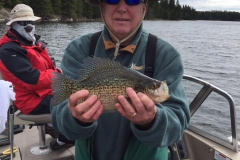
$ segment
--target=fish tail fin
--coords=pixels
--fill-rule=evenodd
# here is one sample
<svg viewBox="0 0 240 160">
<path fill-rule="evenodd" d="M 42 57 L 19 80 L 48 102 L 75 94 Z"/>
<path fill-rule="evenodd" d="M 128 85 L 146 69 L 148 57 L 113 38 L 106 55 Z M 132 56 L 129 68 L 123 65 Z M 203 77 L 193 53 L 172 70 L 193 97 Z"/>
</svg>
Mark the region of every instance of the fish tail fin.
<svg viewBox="0 0 240 160">
<path fill-rule="evenodd" d="M 57 72 L 52 73 L 53 76 L 55 76 L 51 78 L 52 82 L 51 86 L 53 95 L 53 98 L 51 99 L 50 106 L 55 106 L 59 104 L 68 98 L 72 94 L 72 90 L 74 85 L 74 80 L 71 78 L 67 76 Z"/>
</svg>

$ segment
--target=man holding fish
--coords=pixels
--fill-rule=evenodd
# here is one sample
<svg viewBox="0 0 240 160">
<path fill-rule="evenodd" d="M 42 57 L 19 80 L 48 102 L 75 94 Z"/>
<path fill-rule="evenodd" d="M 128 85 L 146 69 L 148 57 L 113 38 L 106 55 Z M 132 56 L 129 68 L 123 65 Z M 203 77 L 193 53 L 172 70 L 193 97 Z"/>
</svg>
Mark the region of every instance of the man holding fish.
<svg viewBox="0 0 240 160">
<path fill-rule="evenodd" d="M 143 30 L 142 23 L 147 10 L 147 0 L 86 0 L 87 3 L 99 6 L 103 21 L 105 24 L 103 31 L 97 41 L 93 59 L 89 57 L 91 38 L 92 34 L 88 34 L 75 39 L 67 47 L 64 54 L 61 65 L 63 75 L 55 73 L 52 84 L 53 91 L 52 108 L 52 122 L 55 129 L 65 135 L 68 139 L 75 140 L 75 159 L 94 160 L 167 160 L 168 152 L 166 147 L 179 141 L 190 120 L 189 108 L 183 85 L 181 81 L 183 74 L 183 67 L 180 55 L 171 45 L 159 38 L 157 39 L 156 56 L 154 65 L 155 69 L 153 75 L 153 79 L 142 74 L 144 72 L 146 49 L 149 33 Z"/>
</svg>

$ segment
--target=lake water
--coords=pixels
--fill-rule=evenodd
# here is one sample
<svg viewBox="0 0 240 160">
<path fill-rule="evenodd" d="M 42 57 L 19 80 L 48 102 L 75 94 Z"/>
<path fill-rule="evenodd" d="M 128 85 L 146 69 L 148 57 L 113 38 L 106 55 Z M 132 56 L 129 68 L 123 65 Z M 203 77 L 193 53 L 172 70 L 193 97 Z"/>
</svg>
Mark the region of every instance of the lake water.
<svg viewBox="0 0 240 160">
<path fill-rule="evenodd" d="M 207 21 L 144 21 L 143 25 L 146 30 L 160 37 L 168 42 L 176 48 L 181 53 L 185 69 L 185 74 L 197 77 L 209 82 L 218 87 L 228 92 L 233 98 L 235 102 L 237 114 L 237 119 L 239 138 L 240 136 L 240 64 L 240 28 L 239 30 L 240 22 Z M 102 22 L 75 22 L 71 23 L 41 23 L 36 26 L 36 33 L 42 35 L 42 39 L 48 42 L 48 52 L 54 55 L 57 61 L 57 65 L 60 66 L 60 62 L 63 54 L 64 49 L 69 42 L 75 38 L 90 32 L 95 32 L 100 30 L 104 27 Z M 229 109 L 223 105 L 218 106 L 208 106 L 206 110 L 202 109 L 196 117 L 192 119 L 192 123 L 197 125 L 201 128 L 206 130 L 210 129 L 214 129 L 213 134 L 225 139 L 230 134 Z M 7 28 L 4 24 L 0 24 L 0 37 L 6 32 Z"/>
</svg>

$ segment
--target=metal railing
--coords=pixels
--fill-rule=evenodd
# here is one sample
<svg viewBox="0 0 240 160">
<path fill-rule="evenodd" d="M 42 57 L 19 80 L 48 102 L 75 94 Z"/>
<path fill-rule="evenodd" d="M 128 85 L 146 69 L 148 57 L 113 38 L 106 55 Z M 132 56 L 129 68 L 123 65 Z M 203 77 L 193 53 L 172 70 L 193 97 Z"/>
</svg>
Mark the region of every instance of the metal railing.
<svg viewBox="0 0 240 160">
<path fill-rule="evenodd" d="M 230 107 L 231 127 L 232 137 L 232 144 L 231 144 L 205 132 L 191 125 L 190 125 L 188 129 L 200 135 L 228 148 L 234 151 L 238 152 L 238 137 L 237 133 L 236 116 L 235 105 L 233 99 L 228 93 L 217 87 L 205 81 L 198 78 L 187 75 L 184 75 L 183 79 L 189 81 L 197 83 L 201 85 L 202 85 L 202 87 L 190 104 L 190 112 L 191 116 L 196 112 L 201 105 L 207 98 L 212 92 L 214 92 L 220 95 L 225 98 L 228 102 Z"/>
</svg>

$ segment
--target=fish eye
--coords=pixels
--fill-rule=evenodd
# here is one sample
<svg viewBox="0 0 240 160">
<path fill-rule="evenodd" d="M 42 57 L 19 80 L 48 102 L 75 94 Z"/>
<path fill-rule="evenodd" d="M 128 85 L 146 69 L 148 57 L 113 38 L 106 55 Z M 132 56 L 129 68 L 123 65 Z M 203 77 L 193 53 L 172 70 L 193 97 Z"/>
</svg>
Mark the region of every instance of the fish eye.
<svg viewBox="0 0 240 160">
<path fill-rule="evenodd" d="M 154 82 L 152 82 L 145 85 L 145 86 L 150 89 L 154 89 L 158 88 L 158 86 L 157 88 L 158 84 Z"/>
<path fill-rule="evenodd" d="M 152 89 L 156 88 L 156 83 L 152 83 L 150 86 L 150 88 L 154 88 Z"/>
</svg>

